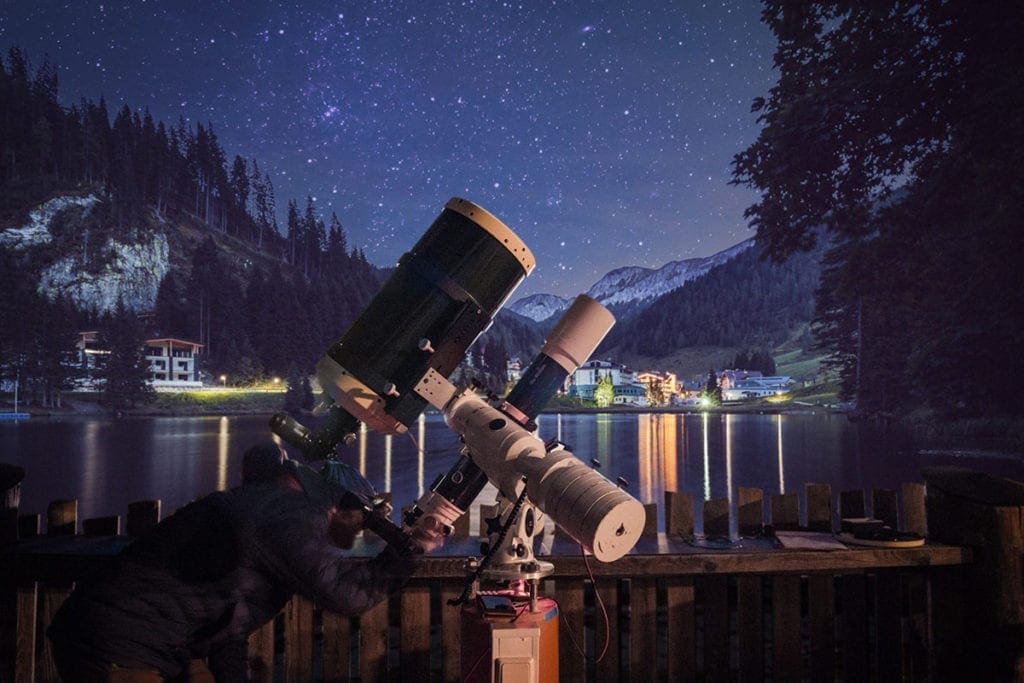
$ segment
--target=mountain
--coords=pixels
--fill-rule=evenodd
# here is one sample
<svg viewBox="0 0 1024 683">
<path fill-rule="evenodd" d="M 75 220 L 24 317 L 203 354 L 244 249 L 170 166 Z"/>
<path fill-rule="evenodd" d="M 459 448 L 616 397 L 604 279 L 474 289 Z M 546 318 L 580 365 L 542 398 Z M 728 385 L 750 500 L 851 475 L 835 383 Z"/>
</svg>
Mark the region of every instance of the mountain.
<svg viewBox="0 0 1024 683">
<path fill-rule="evenodd" d="M 713 268 L 729 261 L 753 246 L 755 240 L 749 239 L 708 257 L 672 261 L 657 269 L 634 266 L 626 266 L 609 272 L 595 283 L 586 293 L 607 307 L 620 318 L 627 317 L 647 307 L 658 298 L 705 274 Z M 552 316 L 568 307 L 571 300 L 548 294 L 538 294 L 515 301 L 508 308 L 519 314 L 537 321 L 546 321 Z"/>
<path fill-rule="evenodd" d="M 708 257 L 669 262 L 660 268 L 654 269 L 635 267 L 621 268 L 610 272 L 591 287 L 587 294 L 608 307 L 626 304 L 641 304 L 648 303 L 665 294 L 704 274 L 716 266 L 726 262 L 753 246 L 755 240 L 749 239 L 734 246 Z"/>
<path fill-rule="evenodd" d="M 511 312 L 534 321 L 543 321 L 565 310 L 571 304 L 571 299 L 549 294 L 536 294 L 518 300 L 506 306 L 503 310 Z"/>
<path fill-rule="evenodd" d="M 701 347 L 718 350 L 752 348 L 774 349 L 805 332 L 814 312 L 815 292 L 819 284 L 822 247 L 809 252 L 795 254 L 781 264 L 763 259 L 759 248 L 747 248 L 737 251 L 733 258 L 722 261 L 688 283 L 654 300 L 634 316 L 620 319 L 597 351 L 603 356 L 611 356 L 622 362 L 636 362 L 636 358 L 653 359 L 669 357 L 680 350 Z"/>
<path fill-rule="evenodd" d="M 106 206 L 94 192 L 83 196 L 64 195 L 53 198 L 30 210 L 25 223 L 0 231 L 0 248 L 23 257 L 28 275 L 36 279 L 38 293 L 51 300 L 61 298 L 71 302 L 78 310 L 112 313 L 120 301 L 128 310 L 146 312 L 154 310 L 159 284 L 171 270 L 169 245 L 166 230 L 116 231 L 95 223 L 94 211 L 102 213 Z"/>
</svg>

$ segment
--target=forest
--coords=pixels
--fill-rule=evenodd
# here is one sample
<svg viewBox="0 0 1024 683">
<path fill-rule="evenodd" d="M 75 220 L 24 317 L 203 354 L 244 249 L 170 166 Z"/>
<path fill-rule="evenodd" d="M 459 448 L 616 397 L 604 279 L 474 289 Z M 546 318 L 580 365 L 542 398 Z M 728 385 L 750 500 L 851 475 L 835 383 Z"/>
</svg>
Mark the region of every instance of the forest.
<svg viewBox="0 0 1024 683">
<path fill-rule="evenodd" d="M 125 105 L 111 118 L 103 98 L 66 107 L 59 103 L 57 68 L 46 59 L 34 69 L 24 51 L 14 47 L 0 63 L 0 227 L 20 225 L 34 205 L 60 194 L 95 193 L 104 200 L 85 216 L 73 212 L 55 217 L 54 243 L 22 253 L 0 249 L 0 286 L 6 299 L 0 310 L 0 379 L 19 380 L 28 397 L 54 407 L 81 376 L 74 368 L 79 331 L 97 329 L 107 349 L 132 336 L 126 347 L 141 349 L 147 337 L 175 336 L 203 343 L 200 366 L 207 377 L 229 376 L 231 384 L 245 385 L 263 378 L 309 373 L 326 348 L 340 337 L 378 289 L 387 273 L 367 262 L 362 250 L 349 244 L 346 232 L 335 213 L 325 221 L 312 199 L 287 201 L 284 226 L 278 224 L 273 182 L 256 161 L 235 155 L 230 163 L 211 125 L 167 125 Z M 38 291 L 32 275 L 70 250 L 86 250 L 109 236 L 128 243 L 156 230 L 173 236 L 183 225 L 205 237 L 199 240 L 169 240 L 183 251 L 170 259 L 184 264 L 171 270 L 159 285 L 153 311 L 82 311 L 58 297 Z M 139 364 L 117 367 L 115 362 L 100 371 L 104 386 L 124 385 L 109 401 L 120 406 L 148 399 Z M 506 351 L 501 341 L 491 341 L 476 351 L 476 367 L 486 381 L 501 387 Z M 110 254 L 96 253 L 88 265 L 96 269 Z M 493 338 L 517 336 L 515 326 Z"/>
<path fill-rule="evenodd" d="M 753 347 L 773 348 L 784 342 L 812 317 L 815 290 L 818 282 L 820 251 L 798 254 L 780 264 L 764 261 L 759 247 L 755 245 L 685 285 L 662 296 L 641 312 L 613 327 L 598 352 L 606 355 L 620 351 L 654 355 L 667 355 L 681 348 L 698 346 Z"/>
</svg>

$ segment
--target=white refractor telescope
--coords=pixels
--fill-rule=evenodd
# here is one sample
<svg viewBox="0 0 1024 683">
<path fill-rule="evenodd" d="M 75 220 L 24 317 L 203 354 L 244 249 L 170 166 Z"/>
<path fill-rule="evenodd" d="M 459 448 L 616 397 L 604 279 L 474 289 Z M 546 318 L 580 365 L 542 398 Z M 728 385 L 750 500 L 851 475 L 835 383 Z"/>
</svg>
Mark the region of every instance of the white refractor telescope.
<svg viewBox="0 0 1024 683">
<path fill-rule="evenodd" d="M 526 386 L 530 391 L 512 391 L 504 402 L 493 406 L 471 390 L 460 391 L 436 372 L 428 372 L 415 390 L 445 415 L 447 425 L 462 437 L 465 444 L 463 456 L 470 459 L 499 491 L 500 501 L 507 509 L 526 494 L 516 515 L 522 520 L 513 533 L 505 533 L 493 566 L 510 568 L 527 566 L 534 562 L 532 549 L 534 536 L 543 522 L 531 509 L 535 508 L 551 517 L 565 532 L 601 561 L 612 562 L 630 551 L 642 532 L 646 515 L 643 507 L 637 500 L 585 464 L 557 442 L 544 442 L 531 431 L 533 417 L 551 396 L 550 381 L 534 381 L 545 374 L 563 380 L 585 362 L 615 321 L 605 307 L 585 295 L 578 297 L 548 337 L 540 353 L 516 388 Z M 451 525 L 464 511 L 454 507 L 448 497 L 437 493 L 436 486 L 416 504 L 425 516 L 432 515 L 444 525 Z M 499 508 L 499 530 L 509 523 Z M 495 547 L 495 531 L 491 531 L 490 545 Z"/>
</svg>

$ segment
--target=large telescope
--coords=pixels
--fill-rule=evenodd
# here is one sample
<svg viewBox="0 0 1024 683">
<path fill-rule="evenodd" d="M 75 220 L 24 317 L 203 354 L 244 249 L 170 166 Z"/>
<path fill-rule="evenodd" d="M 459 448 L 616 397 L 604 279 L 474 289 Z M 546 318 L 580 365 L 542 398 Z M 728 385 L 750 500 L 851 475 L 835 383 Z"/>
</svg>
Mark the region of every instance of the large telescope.
<svg viewBox="0 0 1024 683">
<path fill-rule="evenodd" d="M 398 267 L 360 316 L 317 364 L 317 377 L 326 394 L 322 410 L 329 414 L 318 432 L 311 432 L 283 412 L 272 418 L 271 429 L 312 461 L 334 456 L 337 444 L 354 442 L 360 421 L 381 434 L 404 434 L 428 403 L 412 390 L 429 369 L 447 378 L 462 360 L 468 348 L 489 325 L 505 301 L 535 266 L 534 257 L 523 241 L 495 216 L 470 201 L 454 197 L 414 247 L 400 259 Z"/>
</svg>

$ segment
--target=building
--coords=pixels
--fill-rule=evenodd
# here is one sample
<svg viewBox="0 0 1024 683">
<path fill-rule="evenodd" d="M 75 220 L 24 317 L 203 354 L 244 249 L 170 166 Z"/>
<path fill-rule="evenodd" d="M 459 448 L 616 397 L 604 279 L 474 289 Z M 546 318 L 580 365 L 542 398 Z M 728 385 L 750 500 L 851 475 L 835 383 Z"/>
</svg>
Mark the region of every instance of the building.
<svg viewBox="0 0 1024 683">
<path fill-rule="evenodd" d="M 195 342 L 173 338 L 160 338 L 146 340 L 146 358 L 150 368 L 150 381 L 154 388 L 198 388 L 202 386 L 199 377 L 197 363 L 202 344 Z"/>
<path fill-rule="evenodd" d="M 522 363 L 517 356 L 506 361 L 506 373 L 507 371 L 506 379 L 510 382 L 517 382 L 521 379 L 523 367 L 522 368 Z"/>
<path fill-rule="evenodd" d="M 636 382 L 646 387 L 652 385 L 660 387 L 661 397 L 660 405 L 670 405 L 674 403 L 676 399 L 680 394 L 680 386 L 676 374 L 670 372 L 662 373 L 651 371 L 636 374 Z"/>
<path fill-rule="evenodd" d="M 175 338 L 156 338 L 145 340 L 146 359 L 149 365 L 149 382 L 157 389 L 177 389 L 200 388 L 202 384 L 199 378 L 197 362 L 203 344 Z M 92 388 L 93 382 L 92 376 L 98 365 L 97 360 L 99 356 L 108 355 L 110 351 L 99 347 L 99 333 L 95 331 L 80 332 L 80 339 L 77 345 L 79 352 L 79 362 L 87 377 L 82 383 L 83 388 Z"/>
<path fill-rule="evenodd" d="M 739 382 L 751 379 L 757 379 L 762 377 L 761 371 L 754 371 L 739 369 L 723 370 L 718 376 L 718 386 L 724 390 L 736 387 Z"/>
<path fill-rule="evenodd" d="M 614 395 L 613 404 L 637 407 L 645 407 L 648 405 L 647 394 L 647 387 L 641 384 L 631 383 L 632 384 L 618 385 L 614 387 Z"/>
<path fill-rule="evenodd" d="M 611 378 L 614 387 L 636 383 L 635 373 L 624 366 L 607 360 L 590 360 L 579 367 L 567 380 L 568 384 L 567 393 L 571 396 L 589 400 L 594 399 L 594 391 L 600 379 L 607 377 Z"/>
<path fill-rule="evenodd" d="M 737 380 L 727 388 L 722 387 L 722 400 L 727 401 L 734 401 L 768 397 L 787 393 L 795 382 L 788 376 L 773 376 L 767 377 L 759 376 L 753 378 Z"/>
</svg>

